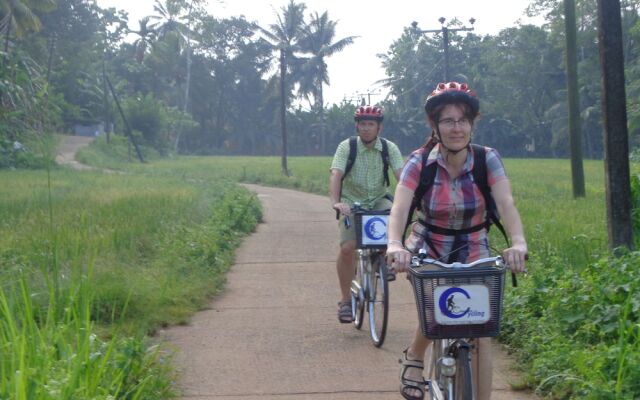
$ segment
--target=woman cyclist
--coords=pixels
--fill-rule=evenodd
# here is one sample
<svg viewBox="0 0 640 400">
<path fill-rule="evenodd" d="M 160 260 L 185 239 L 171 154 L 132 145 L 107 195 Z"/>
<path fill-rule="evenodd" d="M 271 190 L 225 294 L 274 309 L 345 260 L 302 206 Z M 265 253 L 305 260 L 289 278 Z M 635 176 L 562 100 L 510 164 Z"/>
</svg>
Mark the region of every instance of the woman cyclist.
<svg viewBox="0 0 640 400">
<path fill-rule="evenodd" d="M 389 223 L 387 256 L 390 263 L 398 272 L 406 272 L 412 255 L 420 249 L 425 249 L 429 257 L 450 263 L 455 261 L 466 263 L 490 256 L 485 219 L 485 203 L 482 193 L 473 180 L 474 149 L 470 146 L 473 131 L 479 112 L 479 100 L 465 83 L 450 82 L 439 84 L 428 97 L 425 105 L 426 117 L 432 132 L 426 144 L 412 153 L 405 164 L 397 186 Z M 513 200 L 511 187 L 499 155 L 495 149 L 485 148 L 487 179 L 494 200 L 512 244 L 503 254 L 505 261 L 517 272 L 523 271 L 527 246 L 520 217 Z M 423 336 L 419 326 L 412 342 L 402 355 L 401 383 L 400 392 L 405 399 L 424 399 L 423 359 L 430 340 Z M 475 380 L 478 400 L 487 400 L 491 397 L 492 362 L 490 338 L 479 338 L 474 350 Z M 402 240 L 405 226 L 414 195 L 419 183 L 421 169 L 434 163 L 436 171 L 432 185 L 425 191 L 418 208 L 418 221 L 413 225 L 404 247 Z M 423 152 L 428 155 L 423 166 Z"/>
</svg>

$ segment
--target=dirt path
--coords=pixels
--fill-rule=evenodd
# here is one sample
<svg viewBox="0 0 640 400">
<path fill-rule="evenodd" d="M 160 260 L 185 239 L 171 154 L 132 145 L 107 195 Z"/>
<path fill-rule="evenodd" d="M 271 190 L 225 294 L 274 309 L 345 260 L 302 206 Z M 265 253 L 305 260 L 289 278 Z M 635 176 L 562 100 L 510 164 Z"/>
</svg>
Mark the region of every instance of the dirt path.
<svg viewBox="0 0 640 400">
<path fill-rule="evenodd" d="M 239 249 L 224 292 L 213 301 L 210 309 L 196 314 L 189 326 L 170 328 L 162 334 L 177 350 L 176 361 L 182 374 L 179 383 L 184 400 L 233 399 L 399 399 L 398 356 L 411 339 L 416 323 L 415 307 L 409 283 L 402 276 L 390 286 L 390 322 L 386 341 L 382 348 L 377 349 L 370 343 L 366 321 L 361 332 L 349 324 L 339 324 L 336 317 L 338 294 L 334 260 L 338 245 L 336 223 L 326 197 L 288 190 L 246 185 L 258 194 L 264 206 L 264 221 Z M 493 400 L 528 400 L 537 398 L 529 393 L 511 391 L 508 382 L 514 379 L 510 369 L 510 361 L 495 344 L 496 361 L 493 386 Z"/>
<path fill-rule="evenodd" d="M 95 138 L 93 137 L 76 136 L 64 135 L 58 146 L 57 154 L 55 160 L 59 165 L 67 165 L 74 169 L 81 170 L 90 170 L 94 168 L 80 163 L 75 160 L 75 156 L 78 150 L 90 144 Z"/>
</svg>

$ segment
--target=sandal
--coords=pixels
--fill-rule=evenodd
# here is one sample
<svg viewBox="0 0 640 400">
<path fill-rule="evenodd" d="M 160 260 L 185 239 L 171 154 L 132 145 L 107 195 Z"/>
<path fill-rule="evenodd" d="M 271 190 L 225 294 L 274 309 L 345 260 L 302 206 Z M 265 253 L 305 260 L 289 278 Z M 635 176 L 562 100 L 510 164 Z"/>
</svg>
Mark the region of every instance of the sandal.
<svg viewBox="0 0 640 400">
<path fill-rule="evenodd" d="M 353 322 L 352 307 L 351 302 L 339 302 L 338 305 L 338 318 L 341 324 L 342 323 L 349 323 Z"/>
<path fill-rule="evenodd" d="M 405 378 L 405 374 L 409 368 L 416 368 L 420 370 L 424 370 L 424 362 L 419 360 L 410 360 L 408 357 L 408 353 L 409 347 L 403 351 L 403 357 L 398 361 L 401 365 L 400 378 L 401 382 L 400 387 L 400 392 L 403 397 L 408 400 L 423 400 L 425 392 L 425 380 L 417 381 L 413 379 Z M 409 389 L 413 389 L 419 391 L 419 396 L 412 396 L 406 393 Z"/>
</svg>

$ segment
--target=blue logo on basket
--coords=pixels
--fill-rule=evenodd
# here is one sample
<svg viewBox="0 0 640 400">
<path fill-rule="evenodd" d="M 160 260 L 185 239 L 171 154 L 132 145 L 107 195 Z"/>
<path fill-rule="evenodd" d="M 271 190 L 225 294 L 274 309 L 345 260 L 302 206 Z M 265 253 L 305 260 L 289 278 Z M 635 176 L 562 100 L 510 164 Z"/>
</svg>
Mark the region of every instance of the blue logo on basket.
<svg viewBox="0 0 640 400">
<path fill-rule="evenodd" d="M 439 299 L 439 303 L 440 311 L 447 317 L 454 319 L 461 318 L 465 316 L 470 310 L 469 306 L 463 310 L 456 303 L 456 295 L 458 295 L 458 298 L 462 295 L 468 299 L 472 299 L 466 290 L 459 288 L 454 287 L 447 290 L 442 293 Z"/>
<path fill-rule="evenodd" d="M 368 219 L 364 227 L 364 230 L 368 238 L 377 241 L 384 239 L 386 236 L 386 224 L 385 220 L 379 217 L 375 217 Z"/>
</svg>

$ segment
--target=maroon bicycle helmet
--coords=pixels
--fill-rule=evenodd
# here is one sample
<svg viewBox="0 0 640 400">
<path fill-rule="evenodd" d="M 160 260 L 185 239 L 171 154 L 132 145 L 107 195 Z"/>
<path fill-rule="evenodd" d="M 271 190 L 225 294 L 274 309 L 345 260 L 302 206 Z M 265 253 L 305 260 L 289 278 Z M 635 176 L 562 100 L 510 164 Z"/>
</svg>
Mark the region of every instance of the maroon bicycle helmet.
<svg viewBox="0 0 640 400">
<path fill-rule="evenodd" d="M 384 117 L 381 107 L 365 105 L 367 106 L 359 106 L 356 110 L 354 116 L 354 120 L 357 122 L 363 120 L 372 120 L 382 122 Z"/>
<path fill-rule="evenodd" d="M 476 116 L 479 112 L 479 101 L 475 94 L 476 93 L 469 89 L 467 83 L 449 82 L 447 83 L 439 83 L 427 98 L 425 105 L 425 110 L 428 116 L 432 114 L 436 107 L 446 104 L 461 103 L 467 104 L 470 108 L 473 115 Z"/>
</svg>

